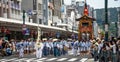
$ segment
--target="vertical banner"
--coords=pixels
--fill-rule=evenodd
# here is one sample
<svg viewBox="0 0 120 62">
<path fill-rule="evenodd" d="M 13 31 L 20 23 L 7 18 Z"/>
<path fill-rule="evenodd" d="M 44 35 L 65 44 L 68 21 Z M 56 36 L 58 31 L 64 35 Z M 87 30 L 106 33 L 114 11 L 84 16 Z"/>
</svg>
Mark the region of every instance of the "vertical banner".
<svg viewBox="0 0 120 62">
<path fill-rule="evenodd" d="M 37 10 L 37 0 L 33 0 L 33 10 Z"/>
</svg>

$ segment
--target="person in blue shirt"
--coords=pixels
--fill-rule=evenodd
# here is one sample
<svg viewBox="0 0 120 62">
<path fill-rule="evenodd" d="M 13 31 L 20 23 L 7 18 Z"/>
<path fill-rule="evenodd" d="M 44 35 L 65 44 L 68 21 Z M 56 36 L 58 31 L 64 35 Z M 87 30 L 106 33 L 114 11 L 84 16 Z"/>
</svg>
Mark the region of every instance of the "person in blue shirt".
<svg viewBox="0 0 120 62">
<path fill-rule="evenodd" d="M 12 49 L 11 51 L 10 46 L 7 46 L 6 50 L 6 54 L 9 56 L 12 55 Z"/>
<path fill-rule="evenodd" d="M 43 55 L 46 56 L 48 55 L 48 51 L 47 44 L 47 40 L 43 40 L 44 47 L 43 50 Z"/>
<path fill-rule="evenodd" d="M 18 45 L 19 54 L 19 58 L 25 57 L 24 56 L 24 49 L 23 40 L 21 40 Z"/>
<path fill-rule="evenodd" d="M 54 54 L 55 57 L 59 55 L 57 54 L 58 52 L 57 44 L 57 40 L 52 40 L 55 42 L 53 42 Z"/>
<path fill-rule="evenodd" d="M 78 44 L 79 43 L 78 40 L 74 42 L 73 49 L 74 47 L 73 52 L 74 50 L 73 55 L 76 56 L 77 56 Z"/>
</svg>

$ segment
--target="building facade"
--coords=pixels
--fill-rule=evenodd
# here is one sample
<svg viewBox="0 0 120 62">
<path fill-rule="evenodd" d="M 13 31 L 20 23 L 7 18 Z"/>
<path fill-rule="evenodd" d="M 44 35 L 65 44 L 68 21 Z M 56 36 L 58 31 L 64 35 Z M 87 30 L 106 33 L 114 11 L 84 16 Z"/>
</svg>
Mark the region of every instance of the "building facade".
<svg viewBox="0 0 120 62">
<path fill-rule="evenodd" d="M 62 5 L 61 4 L 61 0 L 53 0 L 53 4 L 54 8 L 53 12 L 53 16 L 58 16 L 59 20 L 61 17 L 61 10 L 60 10 Z"/>
<path fill-rule="evenodd" d="M 26 18 L 30 18 L 27 20 L 32 19 L 34 20 L 31 22 L 36 23 L 43 24 L 43 16 L 42 18 L 43 14 L 42 10 L 43 12 L 42 7 L 42 2 L 43 4 L 42 0 L 28 0 L 30 1 L 26 0 L 23 0 L 22 2 L 21 9 L 26 11 L 26 13 L 28 17 Z"/>
<path fill-rule="evenodd" d="M 41 29 L 41 37 L 55 37 L 56 35 L 56 33 L 60 33 L 62 36 L 64 33 L 67 38 L 66 32 L 68 34 L 71 34 L 71 31 L 68 31 L 64 28 L 57 26 L 52 26 L 51 24 L 55 22 L 60 23 L 61 23 L 61 24 L 66 22 L 67 21 L 62 21 L 62 16 L 64 20 L 68 19 L 65 17 L 65 13 L 61 13 L 61 7 L 63 3 L 63 0 L 57 0 L 59 1 L 53 0 L 28 0 L 30 1 L 26 0 L 0 0 L 0 35 L 5 35 L 3 36 L 9 38 L 9 40 L 12 39 L 23 39 L 24 35 L 25 37 L 27 32 L 27 36 L 31 38 L 36 38 L 37 34 L 37 27 L 39 26 Z M 23 10 L 25 10 L 25 28 L 27 29 L 24 33 L 23 30 L 24 27 L 23 22 L 23 18 L 24 20 L 23 15 Z M 55 12 L 55 13 L 52 12 L 56 11 Z M 57 2 L 58 4 L 55 3 Z M 76 31 L 75 33 L 77 33 Z M 48 4 L 49 3 L 51 4 Z"/>
<path fill-rule="evenodd" d="M 9 18 L 14 19 L 21 20 L 21 16 L 20 18 L 21 14 L 21 4 L 22 0 L 0 0 L 0 17 Z"/>
</svg>

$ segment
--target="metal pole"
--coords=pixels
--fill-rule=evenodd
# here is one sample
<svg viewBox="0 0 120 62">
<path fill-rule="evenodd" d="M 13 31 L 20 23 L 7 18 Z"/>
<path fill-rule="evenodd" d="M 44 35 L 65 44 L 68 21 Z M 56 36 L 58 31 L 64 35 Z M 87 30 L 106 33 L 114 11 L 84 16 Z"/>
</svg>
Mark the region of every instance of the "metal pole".
<svg viewBox="0 0 120 62">
<path fill-rule="evenodd" d="M 116 32 L 116 39 L 118 36 L 118 27 L 116 26 L 118 26 L 117 23 L 118 22 L 115 22 Z"/>
<path fill-rule="evenodd" d="M 105 0 L 105 41 L 108 41 L 108 0 Z"/>
<path fill-rule="evenodd" d="M 25 20 L 25 10 L 23 10 L 23 31 L 24 33 L 26 29 Z M 23 37 L 25 40 L 26 35 L 25 37 L 25 33 L 22 34 L 24 35 Z"/>
<path fill-rule="evenodd" d="M 23 25 L 25 25 L 25 10 L 23 10 Z"/>
<path fill-rule="evenodd" d="M 119 28 L 120 24 L 120 8 L 118 8 L 118 21 L 117 25 L 118 31 L 118 37 L 120 36 L 120 32 L 119 34 L 120 30 L 120 26 Z"/>
</svg>

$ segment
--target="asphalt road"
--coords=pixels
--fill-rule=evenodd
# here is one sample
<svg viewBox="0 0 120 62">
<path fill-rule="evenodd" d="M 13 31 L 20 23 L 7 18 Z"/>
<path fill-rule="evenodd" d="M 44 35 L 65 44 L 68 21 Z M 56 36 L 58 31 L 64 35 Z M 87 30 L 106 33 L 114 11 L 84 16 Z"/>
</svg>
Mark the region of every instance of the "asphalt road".
<svg viewBox="0 0 120 62">
<path fill-rule="evenodd" d="M 92 57 L 88 54 L 87 54 L 83 56 L 77 55 L 79 56 L 73 56 L 72 53 L 67 54 L 69 55 L 64 55 L 57 57 L 51 56 L 43 57 L 39 59 L 38 60 L 35 56 L 35 54 L 32 54 L 26 55 L 22 58 L 18 58 L 18 56 L 14 55 L 1 58 L 0 57 L 0 62 L 94 62 L 93 59 L 94 58 L 90 58 Z"/>
</svg>

